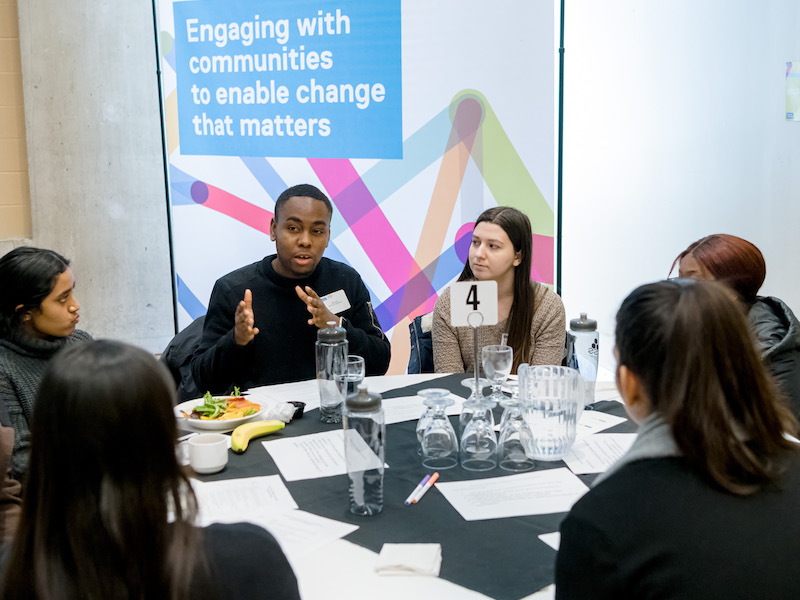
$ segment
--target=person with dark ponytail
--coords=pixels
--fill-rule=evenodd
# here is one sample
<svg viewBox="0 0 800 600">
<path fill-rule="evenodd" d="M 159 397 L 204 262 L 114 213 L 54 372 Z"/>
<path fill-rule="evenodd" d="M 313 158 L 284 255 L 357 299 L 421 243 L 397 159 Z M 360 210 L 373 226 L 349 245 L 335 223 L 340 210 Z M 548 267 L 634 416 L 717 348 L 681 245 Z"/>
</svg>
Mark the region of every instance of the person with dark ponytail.
<svg viewBox="0 0 800 600">
<path fill-rule="evenodd" d="M 2 423 L 14 428 L 14 442 L 11 469 L 13 478 L 21 480 L 27 468 L 30 440 L 29 428 L 35 404 L 34 400 L 41 377 L 48 363 L 57 352 L 66 346 L 91 340 L 89 333 L 76 329 L 79 319 L 79 305 L 74 295 L 75 280 L 68 260 L 54 251 L 30 247 L 18 247 L 0 258 L 0 401 L 4 404 L 10 423 Z"/>
<path fill-rule="evenodd" d="M 800 418 L 800 323 L 788 305 L 780 299 L 772 296 L 759 296 L 758 293 L 766 277 L 766 263 L 760 250 L 752 243 L 736 236 L 725 234 L 713 234 L 705 237 L 689 245 L 674 261 L 671 272 L 678 266 L 679 277 L 707 280 L 716 280 L 726 285 L 736 296 L 745 310 L 762 359 L 790 404 L 796 417 Z"/>
<path fill-rule="evenodd" d="M 759 357 L 740 306 L 726 287 L 714 282 L 681 280 L 659 282 L 638 287 L 624 300 L 618 312 L 616 328 L 617 385 L 629 416 L 640 425 L 634 445 L 617 463 L 596 479 L 592 489 L 577 502 L 561 526 L 561 541 L 556 564 L 556 596 L 559 600 L 630 598 L 710 598 L 775 600 L 796 597 L 800 586 L 800 521 L 796 517 L 800 499 L 800 446 L 787 436 L 797 436 L 798 424 Z"/>
<path fill-rule="evenodd" d="M 513 373 L 521 363 L 560 365 L 563 359 L 566 329 L 565 311 L 560 297 L 543 284 L 531 280 L 532 252 L 532 230 L 530 221 L 524 213 L 512 207 L 498 206 L 484 211 L 476 221 L 469 252 L 469 257 L 457 281 L 494 280 L 498 285 L 498 325 L 479 327 L 479 347 L 501 343 L 501 334 L 508 333 L 508 343 L 513 349 Z M 434 311 L 432 329 L 434 368 L 436 372 L 457 373 L 472 372 L 474 368 L 473 332 L 471 327 L 453 327 L 450 323 L 450 291 L 448 287 L 438 298 Z"/>
<path fill-rule="evenodd" d="M 21 520 L 13 543 L 3 556 L 0 596 L 6 600 L 85 599 L 120 600 L 219 600 L 235 598 L 299 600 L 296 578 L 277 542 L 266 530 L 248 523 L 216 524 L 203 528 L 194 526 L 198 506 L 186 472 L 176 457 L 177 424 L 173 413 L 174 395 L 172 380 L 166 368 L 145 351 L 120 342 L 98 341 L 67 348 L 52 360 L 40 383 L 32 429 L 32 445 Z"/>
</svg>

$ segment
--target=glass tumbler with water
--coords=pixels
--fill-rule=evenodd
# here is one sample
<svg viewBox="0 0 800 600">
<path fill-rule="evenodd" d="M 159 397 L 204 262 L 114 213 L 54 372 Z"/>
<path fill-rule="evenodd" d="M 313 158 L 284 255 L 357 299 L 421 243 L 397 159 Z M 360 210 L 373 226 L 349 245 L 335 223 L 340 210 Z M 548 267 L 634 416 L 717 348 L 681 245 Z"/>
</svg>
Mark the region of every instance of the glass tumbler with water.
<svg viewBox="0 0 800 600">
<path fill-rule="evenodd" d="M 530 455 L 536 460 L 553 461 L 562 459 L 568 452 L 575 440 L 577 424 L 583 405 L 585 386 L 584 380 L 576 370 L 560 366 L 530 366 L 523 364 L 518 368 L 520 395 L 525 407 L 524 415 L 533 437 Z"/>
<path fill-rule="evenodd" d="M 362 383 L 365 375 L 365 362 L 363 357 L 356 355 L 349 355 L 343 373 L 337 373 L 335 376 L 338 390 L 342 397 L 342 401 L 346 401 L 346 398 L 352 394 L 357 393 L 359 385 Z"/>
<path fill-rule="evenodd" d="M 349 483 L 349 509 L 352 514 L 363 516 L 369 516 L 381 513 L 383 506 L 383 487 L 386 436 L 385 421 L 381 395 L 368 393 L 366 384 L 361 383 L 357 392 L 347 397 L 343 418 L 346 463 Z"/>
</svg>

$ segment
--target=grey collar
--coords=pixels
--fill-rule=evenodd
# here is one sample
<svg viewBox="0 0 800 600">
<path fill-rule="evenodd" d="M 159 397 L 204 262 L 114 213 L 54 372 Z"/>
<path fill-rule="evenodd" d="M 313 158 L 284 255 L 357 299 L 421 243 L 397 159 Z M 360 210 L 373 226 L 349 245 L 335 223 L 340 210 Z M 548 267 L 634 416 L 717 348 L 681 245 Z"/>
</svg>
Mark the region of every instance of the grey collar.
<svg viewBox="0 0 800 600">
<path fill-rule="evenodd" d="M 633 445 L 621 458 L 606 471 L 598 476 L 591 485 L 595 486 L 606 479 L 626 465 L 633 462 L 644 459 L 681 456 L 681 453 L 672 435 L 670 427 L 658 412 L 653 412 L 642 422 Z"/>
</svg>

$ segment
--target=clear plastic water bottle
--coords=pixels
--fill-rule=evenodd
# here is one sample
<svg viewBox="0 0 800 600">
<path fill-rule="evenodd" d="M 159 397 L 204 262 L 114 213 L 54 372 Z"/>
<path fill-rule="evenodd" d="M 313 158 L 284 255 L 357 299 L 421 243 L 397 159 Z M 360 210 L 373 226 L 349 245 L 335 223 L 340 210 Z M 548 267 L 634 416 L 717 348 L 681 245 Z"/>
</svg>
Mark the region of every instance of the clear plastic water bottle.
<svg viewBox="0 0 800 600">
<path fill-rule="evenodd" d="M 316 370 L 320 396 L 320 420 L 325 423 L 339 423 L 342 419 L 342 408 L 343 398 L 336 381 L 336 376 L 346 374 L 348 358 L 348 345 L 345 329 L 336 326 L 336 322 L 329 321 L 326 328 L 318 330 L 316 344 Z"/>
<path fill-rule="evenodd" d="M 580 318 L 570 320 L 570 334 L 574 337 L 573 360 L 571 366 L 579 371 L 585 381 L 586 391 L 584 402 L 585 406 L 593 405 L 599 360 L 599 344 L 596 320 L 588 319 L 587 313 L 580 313 Z"/>
<path fill-rule="evenodd" d="M 367 392 L 367 385 L 362 383 L 359 387 L 358 392 L 347 397 L 343 418 L 345 445 L 345 457 L 349 481 L 349 505 L 351 514 L 363 516 L 375 515 L 381 512 L 383 507 L 383 489 L 385 446 L 385 420 L 381 395 Z"/>
</svg>

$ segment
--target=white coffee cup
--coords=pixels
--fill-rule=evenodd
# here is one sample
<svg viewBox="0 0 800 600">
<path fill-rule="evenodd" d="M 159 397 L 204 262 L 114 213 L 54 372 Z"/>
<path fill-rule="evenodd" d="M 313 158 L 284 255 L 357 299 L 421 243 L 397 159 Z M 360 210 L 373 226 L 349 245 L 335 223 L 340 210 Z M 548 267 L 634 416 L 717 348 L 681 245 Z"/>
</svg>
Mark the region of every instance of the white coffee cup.
<svg viewBox="0 0 800 600">
<path fill-rule="evenodd" d="M 195 472 L 199 474 L 210 474 L 219 472 L 225 467 L 228 461 L 228 436 L 217 433 L 206 433 L 196 435 L 181 443 L 181 450 L 185 459 Z"/>
</svg>

